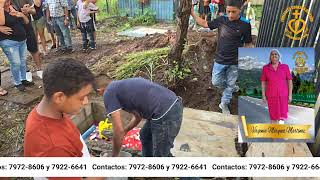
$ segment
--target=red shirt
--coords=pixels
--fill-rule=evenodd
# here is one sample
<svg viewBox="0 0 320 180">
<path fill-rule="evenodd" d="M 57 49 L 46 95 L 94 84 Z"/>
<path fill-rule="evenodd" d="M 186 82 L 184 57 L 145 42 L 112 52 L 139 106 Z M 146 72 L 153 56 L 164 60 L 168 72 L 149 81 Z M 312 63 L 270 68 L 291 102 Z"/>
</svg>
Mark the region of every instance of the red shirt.
<svg viewBox="0 0 320 180">
<path fill-rule="evenodd" d="M 26 121 L 26 124 L 24 140 L 24 156 L 27 157 L 82 157 L 83 153 L 82 152 L 83 145 L 80 139 L 80 132 L 70 118 L 66 115 L 61 119 L 54 119 L 47 117 L 41 116 L 37 112 L 35 107 L 30 113 Z"/>
<path fill-rule="evenodd" d="M 260 80 L 262 81 L 266 81 L 267 85 L 266 90 L 266 96 L 269 97 L 288 96 L 288 80 L 292 80 L 292 78 L 288 65 L 279 63 L 279 64 L 276 71 L 270 63 L 263 67 L 262 74 Z"/>
</svg>

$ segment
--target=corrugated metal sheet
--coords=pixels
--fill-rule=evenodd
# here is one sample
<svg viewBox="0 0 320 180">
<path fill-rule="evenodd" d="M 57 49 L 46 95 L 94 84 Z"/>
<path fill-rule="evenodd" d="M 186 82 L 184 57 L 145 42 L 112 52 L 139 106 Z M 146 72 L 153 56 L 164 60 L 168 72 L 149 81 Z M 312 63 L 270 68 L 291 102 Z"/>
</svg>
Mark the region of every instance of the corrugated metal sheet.
<svg viewBox="0 0 320 180">
<path fill-rule="evenodd" d="M 174 18 L 174 4 L 173 0 L 149 0 L 149 4 L 143 8 L 149 8 L 153 10 L 156 14 L 156 20 L 161 21 L 172 21 Z M 138 2 L 137 0 L 118 0 L 119 8 L 120 11 L 126 11 L 129 15 L 130 16 L 134 16 L 136 11 L 142 11 L 141 6 Z"/>
</svg>

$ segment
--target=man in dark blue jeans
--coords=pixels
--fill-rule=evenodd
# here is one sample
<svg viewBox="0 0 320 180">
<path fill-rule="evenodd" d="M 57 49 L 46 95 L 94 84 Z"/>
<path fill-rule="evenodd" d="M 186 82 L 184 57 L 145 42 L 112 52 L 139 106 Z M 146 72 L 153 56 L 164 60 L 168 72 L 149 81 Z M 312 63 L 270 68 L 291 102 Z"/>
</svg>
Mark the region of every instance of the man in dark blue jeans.
<svg viewBox="0 0 320 180">
<path fill-rule="evenodd" d="M 118 156 L 122 145 L 123 139 L 127 132 L 132 129 L 140 123 L 143 118 L 147 120 L 140 132 L 140 137 L 142 145 L 142 155 L 145 157 L 172 157 L 170 150 L 174 146 L 173 143 L 180 130 L 182 119 L 183 107 L 181 98 L 176 96 L 176 94 L 170 90 L 164 87 L 143 78 L 132 78 L 118 81 L 112 81 L 106 88 L 104 92 L 104 102 L 107 113 L 112 116 L 113 130 L 113 156 Z M 121 109 L 133 114 L 133 117 L 129 123 L 125 125 L 122 124 L 120 113 Z"/>
</svg>

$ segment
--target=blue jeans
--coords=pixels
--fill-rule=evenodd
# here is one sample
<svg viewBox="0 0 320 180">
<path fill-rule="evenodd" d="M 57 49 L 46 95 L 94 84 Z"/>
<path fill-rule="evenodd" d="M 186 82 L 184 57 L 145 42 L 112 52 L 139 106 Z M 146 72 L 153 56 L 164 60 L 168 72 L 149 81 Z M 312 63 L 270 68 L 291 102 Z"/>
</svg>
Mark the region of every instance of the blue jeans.
<svg viewBox="0 0 320 180">
<path fill-rule="evenodd" d="M 87 39 L 87 35 L 89 35 L 90 42 L 90 46 L 91 48 L 95 48 L 94 33 L 94 28 L 93 21 L 92 19 L 87 22 L 85 23 L 80 23 L 80 29 L 82 36 L 82 44 L 84 49 L 86 49 L 88 44 Z"/>
<path fill-rule="evenodd" d="M 238 75 L 238 66 L 236 65 L 225 65 L 219 64 L 215 62 L 213 67 L 212 76 L 212 84 L 217 87 L 223 89 L 224 89 L 223 94 L 221 100 L 222 103 L 229 104 L 231 99 L 232 99 L 232 94 L 233 92 L 236 88 L 236 82 Z"/>
<path fill-rule="evenodd" d="M 68 15 L 69 19 L 70 27 L 73 28 L 77 26 L 77 11 L 74 5 L 69 11 L 68 9 Z M 72 13 L 73 19 L 71 16 Z"/>
<path fill-rule="evenodd" d="M 60 43 L 61 43 L 61 49 L 72 48 L 72 43 L 70 33 L 70 31 L 67 25 L 66 27 L 64 23 L 64 18 L 63 16 L 61 17 L 51 17 L 52 23 L 55 31 Z"/>
<path fill-rule="evenodd" d="M 140 132 L 140 138 L 142 145 L 142 156 L 147 157 L 172 157 L 170 150 L 174 146 L 173 142 L 178 134 L 181 126 L 183 109 L 182 101 L 180 97 L 171 108 L 164 116 L 160 118 L 155 120 L 151 119 L 152 120 L 147 120 Z"/>
<path fill-rule="evenodd" d="M 21 80 L 26 80 L 26 55 L 27 49 L 26 40 L 22 41 L 14 41 L 12 40 L 6 39 L 1 41 L 0 42 L 0 46 L 7 57 L 9 61 L 10 65 L 10 69 L 14 80 L 14 84 L 17 85 L 21 84 Z"/>
</svg>

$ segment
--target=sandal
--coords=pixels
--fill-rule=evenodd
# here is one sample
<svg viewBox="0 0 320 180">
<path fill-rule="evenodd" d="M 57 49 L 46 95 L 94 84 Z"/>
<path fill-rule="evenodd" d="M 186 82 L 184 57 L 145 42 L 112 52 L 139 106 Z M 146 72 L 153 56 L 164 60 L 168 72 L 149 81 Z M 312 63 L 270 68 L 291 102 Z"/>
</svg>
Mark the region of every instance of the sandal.
<svg viewBox="0 0 320 180">
<path fill-rule="evenodd" d="M 0 87 L 0 96 L 5 96 L 9 93 L 7 91 Z"/>
</svg>

